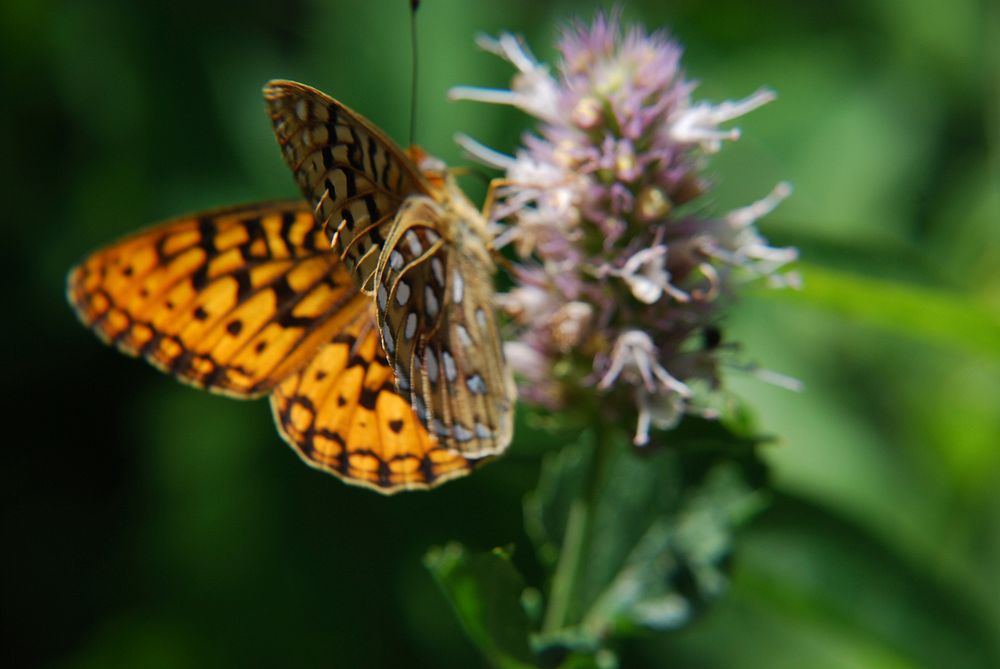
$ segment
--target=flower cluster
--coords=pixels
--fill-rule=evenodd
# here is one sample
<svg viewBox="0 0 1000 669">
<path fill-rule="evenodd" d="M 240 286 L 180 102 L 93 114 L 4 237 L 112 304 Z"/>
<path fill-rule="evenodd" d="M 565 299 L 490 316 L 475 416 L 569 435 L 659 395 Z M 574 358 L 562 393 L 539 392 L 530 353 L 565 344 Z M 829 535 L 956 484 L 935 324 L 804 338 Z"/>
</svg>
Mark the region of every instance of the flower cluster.
<svg viewBox="0 0 1000 669">
<path fill-rule="evenodd" d="M 598 15 L 592 25 L 570 24 L 558 44 L 561 57 L 555 76 L 534 58 L 520 39 L 510 34 L 478 40 L 481 47 L 504 58 L 518 69 L 509 90 L 461 87 L 451 90 L 451 98 L 512 105 L 540 119 L 537 134 L 528 134 L 513 158 L 460 135 L 458 141 L 475 158 L 506 172 L 490 215 L 497 228 L 497 247 L 511 246 L 518 260 L 512 272 L 516 286 L 498 299 L 515 324 L 518 336 L 505 347 L 509 362 L 521 378 L 522 398 L 553 408 L 566 406 L 581 389 L 602 391 L 637 407 L 636 445 L 648 443 L 650 427 L 671 428 L 684 412 L 710 413 L 706 405 L 698 402 L 695 387 L 719 387 L 719 312 L 738 280 L 763 276 L 780 285 L 795 279 L 779 270 L 796 257 L 795 249 L 770 247 L 754 228 L 755 221 L 772 210 L 791 190 L 781 183 L 768 196 L 750 206 L 718 216 L 704 215 L 695 202 L 710 186 L 698 172 L 705 155 L 718 151 L 723 141 L 737 139 L 740 131 L 719 126 L 772 100 L 775 94 L 763 88 L 742 100 L 714 105 L 690 99 L 695 85 L 679 70 L 680 47 L 661 33 L 648 34 L 636 26 L 624 32 L 617 15 Z"/>
</svg>

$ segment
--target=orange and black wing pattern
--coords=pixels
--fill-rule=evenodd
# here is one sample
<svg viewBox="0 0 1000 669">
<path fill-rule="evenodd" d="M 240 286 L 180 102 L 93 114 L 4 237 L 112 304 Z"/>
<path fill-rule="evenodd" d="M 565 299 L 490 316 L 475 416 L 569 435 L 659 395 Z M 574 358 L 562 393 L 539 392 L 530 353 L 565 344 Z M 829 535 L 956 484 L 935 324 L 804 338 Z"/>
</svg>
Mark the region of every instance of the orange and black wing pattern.
<svg viewBox="0 0 1000 669">
<path fill-rule="evenodd" d="M 165 222 L 97 251 L 70 272 L 67 282 L 68 299 L 82 321 L 104 340 L 130 355 L 140 356 L 186 383 L 242 399 L 271 393 L 279 433 L 308 463 L 352 483 L 387 493 L 429 487 L 467 473 L 475 462 L 444 450 L 415 417 L 408 404 L 398 396 L 375 327 L 372 299 L 363 295 L 318 226 L 306 201 L 268 202 L 218 210 Z M 307 426 L 302 415 L 307 407 L 311 412 Z"/>
<path fill-rule="evenodd" d="M 376 328 L 371 300 L 360 296 L 355 320 L 321 348 L 309 363 L 278 386 L 271 397 L 272 409 L 281 434 L 308 464 L 352 483 L 389 493 L 399 490 L 428 488 L 465 474 L 484 459 L 473 460 L 445 448 L 438 439 L 431 436 L 414 414 L 409 402 L 399 395 Z"/>
<path fill-rule="evenodd" d="M 82 322 L 104 340 L 130 355 L 143 357 L 153 365 L 194 386 L 242 398 L 263 395 L 309 360 L 315 350 L 343 326 L 342 307 L 357 295 L 356 286 L 316 226 L 309 207 L 301 200 L 227 208 L 165 222 L 97 251 L 68 274 L 67 296 Z"/>
<path fill-rule="evenodd" d="M 278 79 L 265 86 L 264 95 L 278 145 L 305 198 L 222 209 L 165 222 L 98 251 L 69 273 L 68 298 L 83 323 L 106 341 L 194 386 L 241 398 L 273 393 L 272 404 L 280 433 L 309 464 L 354 483 L 384 492 L 429 487 L 468 472 L 475 464 L 502 453 L 511 440 L 514 394 L 492 311 L 492 270 L 485 222 L 457 188 L 442 188 L 448 180 L 435 169 L 425 173 L 370 121 L 314 88 Z"/>
</svg>

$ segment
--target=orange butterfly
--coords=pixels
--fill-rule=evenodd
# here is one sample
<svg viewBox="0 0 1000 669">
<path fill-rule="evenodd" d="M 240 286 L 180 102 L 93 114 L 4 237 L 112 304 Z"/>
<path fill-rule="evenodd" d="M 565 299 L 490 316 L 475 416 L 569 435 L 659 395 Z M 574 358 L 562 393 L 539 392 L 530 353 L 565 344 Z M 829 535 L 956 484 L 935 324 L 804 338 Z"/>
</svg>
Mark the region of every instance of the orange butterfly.
<svg viewBox="0 0 1000 669">
<path fill-rule="evenodd" d="M 221 209 L 162 223 L 94 253 L 68 275 L 68 298 L 83 323 L 128 355 L 139 356 L 190 385 L 244 399 L 269 394 L 279 432 L 307 463 L 351 483 L 383 492 L 428 488 L 470 472 L 473 467 L 502 453 L 510 443 L 515 394 L 491 304 L 493 267 L 485 221 L 445 172 L 425 159 L 423 172 L 414 161 L 423 159 L 417 149 L 408 156 L 370 122 L 319 91 L 295 82 L 273 81 L 264 90 L 278 141 L 307 201 L 276 201 Z"/>
</svg>

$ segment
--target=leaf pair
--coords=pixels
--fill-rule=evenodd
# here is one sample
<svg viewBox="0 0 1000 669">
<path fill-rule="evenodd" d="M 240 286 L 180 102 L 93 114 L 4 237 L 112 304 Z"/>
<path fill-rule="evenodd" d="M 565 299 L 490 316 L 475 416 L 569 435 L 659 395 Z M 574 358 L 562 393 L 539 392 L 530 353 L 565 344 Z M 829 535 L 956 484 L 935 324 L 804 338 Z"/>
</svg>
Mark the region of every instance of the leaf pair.
<svg viewBox="0 0 1000 669">
<path fill-rule="evenodd" d="M 540 561 L 551 573 L 544 614 L 535 626 L 521 605 L 532 596 L 504 552 L 471 556 L 454 545 L 431 553 L 425 561 L 448 597 L 473 641 L 497 667 L 543 666 L 596 667 L 613 660 L 614 641 L 642 630 L 661 630 L 681 626 L 724 587 L 733 529 L 760 506 L 764 472 L 750 441 L 739 440 L 714 423 L 689 421 L 677 431 L 674 448 L 638 458 L 622 435 L 609 434 L 601 445 L 592 434 L 546 458 L 538 488 L 525 499 L 525 524 Z M 529 639 L 533 654 L 524 653 Z"/>
</svg>

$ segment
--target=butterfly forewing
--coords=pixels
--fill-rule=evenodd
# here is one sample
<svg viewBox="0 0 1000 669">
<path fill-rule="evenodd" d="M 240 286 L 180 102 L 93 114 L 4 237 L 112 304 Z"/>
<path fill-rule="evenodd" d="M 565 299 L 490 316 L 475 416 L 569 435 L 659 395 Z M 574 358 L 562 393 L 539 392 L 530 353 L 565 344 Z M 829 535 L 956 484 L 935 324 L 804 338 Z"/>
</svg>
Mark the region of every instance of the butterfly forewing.
<svg viewBox="0 0 1000 669">
<path fill-rule="evenodd" d="M 284 381 L 272 395 L 272 407 L 282 435 L 308 464 L 354 483 L 386 492 L 407 489 L 427 488 L 465 474 L 478 463 L 443 447 L 440 441 L 428 434 L 407 402 L 398 393 L 375 327 L 370 299 L 359 296 L 355 320 L 321 348 L 307 366 Z"/>
<path fill-rule="evenodd" d="M 352 278 L 329 248 L 306 202 L 286 201 L 222 209 L 161 224 L 101 250 L 72 270 L 68 278 L 68 297 L 84 324 L 94 329 L 101 338 L 129 354 L 144 357 L 154 365 L 196 386 L 241 397 L 261 395 L 305 363 L 315 350 L 343 326 L 340 310 L 358 292 Z"/>
<path fill-rule="evenodd" d="M 408 194 L 427 192 L 428 185 L 409 159 L 373 124 L 326 95 L 310 87 L 287 81 L 272 81 L 263 89 L 275 134 L 286 162 L 291 169 L 303 194 L 315 205 L 315 216 L 345 263 L 355 274 L 362 289 L 369 293 L 379 250 L 390 229 L 397 210 Z"/>
</svg>

